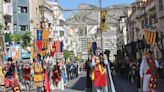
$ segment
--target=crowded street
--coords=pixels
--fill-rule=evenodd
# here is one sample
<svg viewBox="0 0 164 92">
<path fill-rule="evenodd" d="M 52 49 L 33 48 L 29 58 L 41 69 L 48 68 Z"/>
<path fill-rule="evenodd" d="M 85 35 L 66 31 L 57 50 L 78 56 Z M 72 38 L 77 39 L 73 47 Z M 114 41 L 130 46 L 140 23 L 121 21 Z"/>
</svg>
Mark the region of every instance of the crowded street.
<svg viewBox="0 0 164 92">
<path fill-rule="evenodd" d="M 164 13 L 164 0 L 0 0 L 0 92 L 164 92 Z"/>
</svg>

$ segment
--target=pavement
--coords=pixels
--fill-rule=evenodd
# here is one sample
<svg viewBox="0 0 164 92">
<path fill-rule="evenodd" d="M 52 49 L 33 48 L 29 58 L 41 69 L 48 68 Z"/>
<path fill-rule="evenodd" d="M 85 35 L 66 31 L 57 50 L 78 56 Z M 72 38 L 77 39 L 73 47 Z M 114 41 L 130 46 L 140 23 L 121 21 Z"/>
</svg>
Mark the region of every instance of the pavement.
<svg viewBox="0 0 164 92">
<path fill-rule="evenodd" d="M 115 75 L 113 77 L 114 84 L 116 91 L 117 92 L 137 92 L 137 88 L 136 88 L 135 84 L 131 83 L 130 81 L 126 80 L 119 76 Z"/>
<path fill-rule="evenodd" d="M 68 89 L 67 87 L 66 89 L 62 91 L 57 91 L 60 92 L 85 92 L 86 84 L 86 72 L 81 72 L 81 73 L 78 78 L 74 79 L 69 81 L 68 85 Z M 56 92 L 56 91 L 55 90 L 55 92 Z"/>
<path fill-rule="evenodd" d="M 135 84 L 130 81 L 123 78 L 117 75 L 114 75 L 113 77 L 114 81 L 115 89 L 116 87 L 116 92 L 138 92 L 138 90 Z M 159 79 L 158 82 L 157 91 L 155 92 L 164 92 L 164 79 Z"/>
</svg>

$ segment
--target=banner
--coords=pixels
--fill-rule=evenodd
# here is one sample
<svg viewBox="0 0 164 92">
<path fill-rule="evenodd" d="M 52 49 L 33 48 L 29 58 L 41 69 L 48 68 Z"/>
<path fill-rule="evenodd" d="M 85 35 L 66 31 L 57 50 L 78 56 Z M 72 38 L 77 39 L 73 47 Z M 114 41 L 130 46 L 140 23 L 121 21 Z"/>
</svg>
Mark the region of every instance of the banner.
<svg viewBox="0 0 164 92">
<path fill-rule="evenodd" d="M 151 31 L 147 30 L 144 30 L 145 32 L 144 31 L 145 35 L 144 33 L 145 37 L 146 43 L 153 46 L 155 45 L 156 37 L 156 32 Z"/>
<path fill-rule="evenodd" d="M 49 40 L 49 30 L 48 29 L 44 29 L 43 31 L 42 38 L 44 40 Z"/>
<path fill-rule="evenodd" d="M 36 57 L 36 55 L 34 51 L 34 48 L 32 46 L 30 50 L 31 56 L 32 59 Z"/>
<path fill-rule="evenodd" d="M 20 60 L 21 58 L 21 53 L 20 48 L 18 48 L 15 53 L 14 58 L 13 56 L 14 60 Z"/>
<path fill-rule="evenodd" d="M 59 40 L 55 42 L 56 52 L 60 52 L 60 41 Z"/>
<path fill-rule="evenodd" d="M 95 42 L 93 42 L 92 45 L 93 54 L 96 55 L 97 45 L 97 43 Z"/>
<path fill-rule="evenodd" d="M 42 51 L 42 30 L 37 30 L 37 38 L 36 45 L 38 49 L 38 51 Z"/>
<path fill-rule="evenodd" d="M 106 22 L 107 12 L 106 10 L 102 10 L 100 14 L 100 21 L 101 19 L 100 23 L 100 27 L 102 32 L 106 32 L 107 26 Z"/>
<path fill-rule="evenodd" d="M 64 45 L 62 40 L 60 43 L 60 52 L 63 52 L 63 49 Z"/>
</svg>

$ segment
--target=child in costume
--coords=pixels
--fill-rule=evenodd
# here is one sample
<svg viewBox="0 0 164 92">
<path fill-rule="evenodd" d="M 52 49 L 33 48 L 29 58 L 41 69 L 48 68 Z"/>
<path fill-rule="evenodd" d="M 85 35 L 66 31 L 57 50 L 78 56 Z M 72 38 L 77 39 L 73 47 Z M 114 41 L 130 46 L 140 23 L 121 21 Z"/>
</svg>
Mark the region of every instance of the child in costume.
<svg viewBox="0 0 164 92">
<path fill-rule="evenodd" d="M 31 69 L 29 64 L 27 62 L 23 67 L 23 77 L 26 88 L 27 89 L 31 90 L 30 89 L 30 79 L 31 81 L 30 77 Z"/>
</svg>

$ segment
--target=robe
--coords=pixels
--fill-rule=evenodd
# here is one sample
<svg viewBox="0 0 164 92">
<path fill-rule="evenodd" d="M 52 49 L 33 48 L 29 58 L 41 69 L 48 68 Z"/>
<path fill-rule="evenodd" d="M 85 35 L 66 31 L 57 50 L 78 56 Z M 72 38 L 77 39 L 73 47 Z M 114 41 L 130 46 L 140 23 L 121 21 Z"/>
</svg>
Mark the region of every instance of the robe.
<svg viewBox="0 0 164 92">
<path fill-rule="evenodd" d="M 94 81 L 94 87 L 106 87 L 107 85 L 106 71 L 106 69 L 100 65 L 96 66 L 93 72 L 93 75 L 91 75 L 95 78 L 93 79 Z"/>
</svg>

